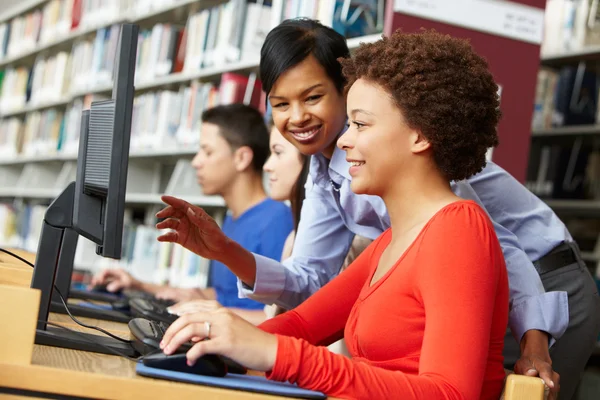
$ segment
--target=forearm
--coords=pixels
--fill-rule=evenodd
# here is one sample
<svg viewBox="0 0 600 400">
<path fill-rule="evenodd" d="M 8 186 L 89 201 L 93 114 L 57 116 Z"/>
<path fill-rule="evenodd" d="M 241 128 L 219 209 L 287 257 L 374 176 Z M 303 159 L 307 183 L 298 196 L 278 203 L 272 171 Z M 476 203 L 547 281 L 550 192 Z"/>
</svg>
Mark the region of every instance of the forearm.
<svg viewBox="0 0 600 400">
<path fill-rule="evenodd" d="M 251 310 L 236 308 L 231 308 L 232 311 L 249 322 L 255 325 L 258 325 L 262 323 L 266 320 L 266 313 L 262 310 Z"/>
<path fill-rule="evenodd" d="M 230 241 L 227 247 L 227 252 L 221 255 L 218 260 L 219 261 L 227 266 L 242 282 L 251 287 L 254 286 L 256 278 L 256 262 L 252 253 L 242 247 L 241 245 L 234 241 Z"/>
</svg>

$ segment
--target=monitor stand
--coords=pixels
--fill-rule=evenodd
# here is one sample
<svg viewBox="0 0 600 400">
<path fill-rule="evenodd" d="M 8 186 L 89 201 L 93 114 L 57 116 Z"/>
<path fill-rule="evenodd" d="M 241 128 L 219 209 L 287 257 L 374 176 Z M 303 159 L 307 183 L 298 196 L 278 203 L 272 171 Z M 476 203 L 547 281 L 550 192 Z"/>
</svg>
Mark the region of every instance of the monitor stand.
<svg viewBox="0 0 600 400">
<path fill-rule="evenodd" d="M 48 317 L 53 295 L 55 283 L 62 284 L 57 278 L 59 266 L 63 267 L 63 274 L 65 266 L 72 268 L 77 240 L 77 234 L 73 229 L 72 219 L 75 188 L 75 182 L 71 182 L 65 189 L 50 205 L 46 211 L 44 218 L 31 285 L 31 288 L 37 289 L 41 292 L 35 340 L 37 344 L 108 354 L 120 353 L 134 357 L 139 355 L 130 344 L 108 337 L 85 333 L 74 333 L 58 328 L 54 328 L 47 326 Z"/>
</svg>

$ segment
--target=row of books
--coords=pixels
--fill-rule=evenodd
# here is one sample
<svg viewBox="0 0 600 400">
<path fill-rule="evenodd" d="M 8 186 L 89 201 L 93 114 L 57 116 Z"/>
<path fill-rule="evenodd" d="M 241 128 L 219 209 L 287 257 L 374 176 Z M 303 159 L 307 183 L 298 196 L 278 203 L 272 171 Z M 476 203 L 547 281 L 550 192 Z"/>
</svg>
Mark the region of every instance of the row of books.
<svg viewBox="0 0 600 400">
<path fill-rule="evenodd" d="M 38 47 L 58 40 L 67 36 L 72 32 L 116 20 L 131 6 L 132 0 L 50 0 L 44 4 L 41 9 L 36 9 L 0 24 L 0 60 L 6 57 L 12 57 L 34 50 Z"/>
<path fill-rule="evenodd" d="M 351 23 L 343 21 L 342 2 L 334 0 L 274 0 L 270 2 L 256 2 L 252 0 L 230 0 L 216 6 L 189 13 L 185 25 L 160 21 L 148 29 L 142 29 L 139 33 L 136 61 L 136 84 L 151 82 L 154 78 L 179 73 L 192 74 L 208 67 L 222 67 L 229 63 L 245 60 L 257 60 L 263 42 L 268 32 L 285 19 L 301 16 L 316 18 L 350 36 L 365 35 L 374 32 L 378 27 L 363 21 L 371 21 L 376 13 L 376 1 L 365 1 Z M 4 72 L 0 71 L 0 114 L 18 111 L 29 105 L 33 106 L 62 101 L 67 97 L 77 96 L 110 86 L 113 77 L 120 25 L 116 24 L 97 29 L 94 37 L 83 36 L 74 41 L 70 52 L 62 51 L 55 54 L 39 53 L 32 66 L 9 66 Z M 117 0 L 97 0 L 82 2 L 84 16 L 89 11 L 93 15 L 100 7 L 103 11 L 133 7 Z M 80 3 L 78 0 L 54 0 L 45 5 L 51 17 L 40 20 L 53 20 L 69 14 L 64 9 L 72 6 L 69 2 Z M 10 34 L 4 37 L 9 48 L 14 41 L 6 39 L 17 36 Z M 0 27 L 0 44 L 2 40 Z"/>
<path fill-rule="evenodd" d="M 594 124 L 600 122 L 599 91 L 598 86 L 600 82 L 597 74 L 592 65 L 581 63 L 577 66 L 567 66 L 557 70 L 542 67 L 538 73 L 536 92 L 532 122 L 532 129 L 545 129 L 562 126 Z"/>
<path fill-rule="evenodd" d="M 242 103 L 247 98 L 249 103 L 264 113 L 265 98 L 258 79 L 232 73 L 226 73 L 221 76 L 220 85 L 192 80 L 189 85 L 183 85 L 177 90 L 164 90 L 139 94 L 134 99 L 130 148 L 133 152 L 146 150 L 196 146 L 199 140 L 201 113 L 205 110 L 220 104 Z M 71 102 L 65 111 L 55 108 L 31 112 L 22 120 L 16 117 L 0 120 L 0 155 L 4 158 L 22 156 L 33 157 L 59 154 L 74 155 L 78 150 L 79 134 L 82 110 L 89 109 L 92 102 L 108 98 L 101 95 L 88 95 Z"/>
<path fill-rule="evenodd" d="M 95 273 L 103 268 L 114 267 L 119 267 L 128 271 L 139 280 L 159 284 L 167 284 L 177 287 L 206 287 L 208 279 L 208 261 L 187 250 L 181 246 L 168 243 L 163 243 L 156 240 L 160 232 L 155 227 L 145 225 L 137 221 L 132 220 L 131 213 L 126 213 L 126 222 L 124 226 L 121 259 L 117 260 L 104 258 L 96 254 L 96 244 L 85 238 L 80 236 L 78 241 L 74 264 L 76 270 Z M 17 206 L 13 204 L 0 203 L 0 247 L 19 248 L 36 253 L 40 238 L 42 223 L 47 207 L 43 205 L 25 205 Z"/>
</svg>

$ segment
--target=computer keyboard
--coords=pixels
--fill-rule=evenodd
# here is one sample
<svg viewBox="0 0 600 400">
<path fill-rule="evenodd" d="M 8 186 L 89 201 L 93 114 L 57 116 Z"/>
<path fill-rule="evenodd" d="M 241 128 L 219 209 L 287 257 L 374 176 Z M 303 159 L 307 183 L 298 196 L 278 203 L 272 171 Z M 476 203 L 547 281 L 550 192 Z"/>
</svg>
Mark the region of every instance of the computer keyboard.
<svg viewBox="0 0 600 400">
<path fill-rule="evenodd" d="M 171 314 L 167 311 L 167 306 L 164 300 L 141 298 L 134 298 L 129 300 L 130 309 L 132 314 L 137 317 L 141 317 L 156 321 L 163 322 L 169 324 L 175 321 L 179 316 Z"/>
</svg>

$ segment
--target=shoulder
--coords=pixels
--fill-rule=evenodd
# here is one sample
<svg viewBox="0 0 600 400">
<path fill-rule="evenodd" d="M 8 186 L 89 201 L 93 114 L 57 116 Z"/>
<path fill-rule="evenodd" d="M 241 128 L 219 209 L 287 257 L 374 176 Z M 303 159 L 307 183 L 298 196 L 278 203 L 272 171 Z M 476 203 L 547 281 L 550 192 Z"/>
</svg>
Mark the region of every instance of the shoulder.
<svg viewBox="0 0 600 400">
<path fill-rule="evenodd" d="M 270 199 L 268 199 L 262 204 L 261 211 L 254 221 L 255 228 L 263 232 L 267 231 L 270 232 L 279 232 L 284 231 L 286 236 L 293 228 L 293 216 L 291 210 L 291 208 L 284 203 Z"/>
<path fill-rule="evenodd" d="M 475 247 L 485 252 L 500 250 L 499 242 L 492 223 L 486 211 L 473 200 L 460 200 L 443 207 L 429 222 L 425 228 L 421 245 L 435 247 L 435 253 L 439 254 L 440 250 L 451 251 L 457 258 L 461 252 L 468 254 L 476 252 Z"/>
</svg>

